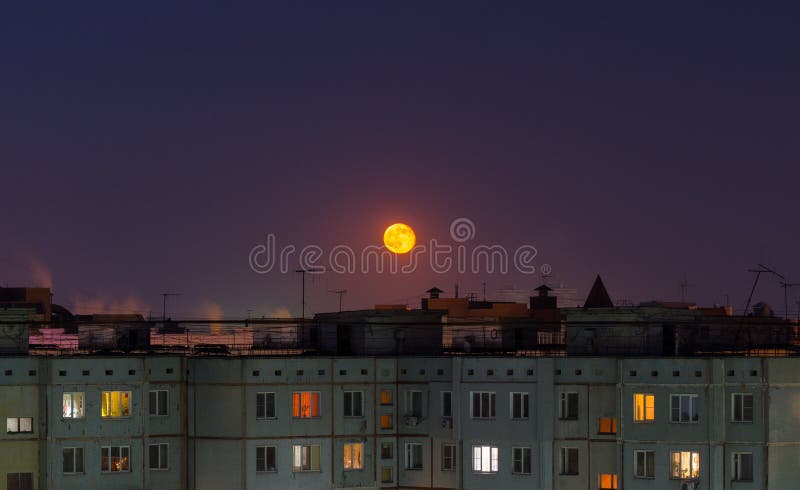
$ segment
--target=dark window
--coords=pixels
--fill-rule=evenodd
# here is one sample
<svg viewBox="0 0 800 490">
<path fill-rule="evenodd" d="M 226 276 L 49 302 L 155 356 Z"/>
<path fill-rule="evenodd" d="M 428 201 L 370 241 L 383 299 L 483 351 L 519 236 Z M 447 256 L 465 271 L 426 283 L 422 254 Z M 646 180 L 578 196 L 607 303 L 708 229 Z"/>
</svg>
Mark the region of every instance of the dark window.
<svg viewBox="0 0 800 490">
<path fill-rule="evenodd" d="M 561 469 L 561 474 L 566 475 L 579 475 L 578 452 L 577 448 L 566 448 L 562 448 Z"/>
<path fill-rule="evenodd" d="M 442 391 L 442 417 L 452 417 L 452 391 Z"/>
<path fill-rule="evenodd" d="M 277 471 L 276 460 L 276 446 L 260 446 L 256 448 L 256 472 L 273 472 Z"/>
<path fill-rule="evenodd" d="M 33 482 L 32 473 L 9 473 L 7 476 L 7 484 L 6 486 L 8 490 L 33 490 Z"/>
<path fill-rule="evenodd" d="M 260 420 L 265 418 L 270 419 L 276 418 L 276 394 L 272 392 L 266 393 L 257 393 L 256 415 Z"/>
<path fill-rule="evenodd" d="M 168 469 L 168 444 L 164 443 L 159 444 L 153 444 L 149 445 L 149 469 L 160 469 L 164 470 Z"/>
<path fill-rule="evenodd" d="M 152 416 L 164 416 L 168 415 L 167 404 L 168 394 L 167 390 L 154 390 L 149 392 L 149 414 Z"/>
<path fill-rule="evenodd" d="M 84 473 L 84 467 L 83 448 L 68 447 L 62 449 L 62 470 L 63 474 Z"/>
<path fill-rule="evenodd" d="M 363 393 L 360 391 L 346 391 L 344 394 L 344 416 L 349 417 L 363 417 Z"/>
<path fill-rule="evenodd" d="M 568 420 L 578 420 L 578 393 L 561 393 L 560 400 L 559 415 L 561 419 Z"/>
</svg>

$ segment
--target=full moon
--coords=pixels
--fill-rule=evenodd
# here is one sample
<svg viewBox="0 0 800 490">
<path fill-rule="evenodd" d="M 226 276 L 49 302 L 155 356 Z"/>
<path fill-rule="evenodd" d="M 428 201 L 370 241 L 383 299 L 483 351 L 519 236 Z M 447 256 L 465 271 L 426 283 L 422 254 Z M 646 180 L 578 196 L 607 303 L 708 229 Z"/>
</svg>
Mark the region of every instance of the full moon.
<svg viewBox="0 0 800 490">
<path fill-rule="evenodd" d="M 385 230 L 383 239 L 386 247 L 389 251 L 399 254 L 407 253 L 414 247 L 416 240 L 415 233 L 411 227 L 403 223 L 396 223 L 391 225 Z"/>
</svg>

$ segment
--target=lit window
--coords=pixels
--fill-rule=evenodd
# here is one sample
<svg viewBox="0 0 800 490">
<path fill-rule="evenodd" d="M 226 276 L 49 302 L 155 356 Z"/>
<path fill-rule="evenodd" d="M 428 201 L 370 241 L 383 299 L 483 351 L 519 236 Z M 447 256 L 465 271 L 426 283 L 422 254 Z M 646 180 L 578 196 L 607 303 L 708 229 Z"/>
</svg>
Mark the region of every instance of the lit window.
<svg viewBox="0 0 800 490">
<path fill-rule="evenodd" d="M 129 446 L 106 446 L 101 448 L 101 472 L 130 472 L 130 467 L 129 457 L 130 451 Z"/>
<path fill-rule="evenodd" d="M 66 447 L 62 449 L 62 473 L 68 474 L 84 473 L 84 457 L 83 448 L 77 447 Z"/>
<path fill-rule="evenodd" d="M 293 472 L 320 471 L 320 445 L 293 445 Z"/>
<path fill-rule="evenodd" d="M 699 421 L 699 406 L 698 395 L 691 394 L 691 395 L 670 395 L 671 405 L 671 412 L 670 421 L 674 423 L 690 423 Z"/>
<path fill-rule="evenodd" d="M 75 419 L 84 417 L 84 392 L 65 392 L 62 396 L 62 418 L 71 418 Z"/>
<path fill-rule="evenodd" d="M 578 448 L 564 447 L 561 450 L 561 475 L 579 475 L 579 455 Z"/>
<path fill-rule="evenodd" d="M 477 473 L 494 473 L 498 472 L 498 457 L 499 451 L 497 447 L 491 446 L 473 446 L 473 471 Z"/>
<path fill-rule="evenodd" d="M 600 417 L 598 425 L 598 434 L 617 434 L 617 419 L 614 417 Z"/>
<path fill-rule="evenodd" d="M 654 451 L 650 450 L 634 450 L 634 478 L 645 478 L 650 479 L 654 478 Z"/>
<path fill-rule="evenodd" d="M 315 392 L 308 391 L 304 392 L 293 392 L 293 418 L 314 418 L 320 416 L 320 392 Z"/>
<path fill-rule="evenodd" d="M 164 416 L 168 415 L 168 410 L 167 406 L 168 394 L 168 390 L 154 390 L 149 392 L 149 416 Z"/>
<path fill-rule="evenodd" d="M 104 418 L 117 418 L 130 416 L 130 409 L 131 391 L 103 391 L 101 398 L 101 416 Z"/>
<path fill-rule="evenodd" d="M 344 417 L 363 417 L 363 392 L 359 391 L 344 391 Z"/>
<path fill-rule="evenodd" d="M 392 483 L 393 481 L 393 474 L 392 467 L 383 466 L 382 468 L 381 466 L 381 483 Z"/>
<path fill-rule="evenodd" d="M 406 416 L 421 417 L 422 415 L 422 391 L 411 390 L 406 392 Z"/>
<path fill-rule="evenodd" d="M 7 482 L 6 486 L 7 490 L 33 490 L 33 473 L 7 473 Z"/>
<path fill-rule="evenodd" d="M 392 391 L 390 390 L 382 390 L 380 395 L 381 405 L 391 405 L 392 403 Z"/>
<path fill-rule="evenodd" d="M 654 395 L 650 394 L 634 393 L 634 422 L 638 423 L 649 422 L 654 422 Z"/>
<path fill-rule="evenodd" d="M 732 395 L 733 404 L 732 417 L 734 422 L 753 422 L 753 394 L 740 393 Z"/>
<path fill-rule="evenodd" d="M 256 419 L 272 419 L 276 418 L 276 393 L 271 392 L 256 393 Z"/>
<path fill-rule="evenodd" d="M 559 418 L 563 420 L 578 420 L 578 393 L 572 392 L 564 392 L 560 394 L 559 407 Z"/>
<path fill-rule="evenodd" d="M 7 418 L 7 433 L 33 433 L 33 419 L 29 417 L 22 417 L 18 418 Z"/>
<path fill-rule="evenodd" d="M 670 452 L 671 469 L 670 474 L 671 478 L 680 479 L 698 478 L 699 472 L 700 457 L 698 452 L 692 452 L 685 451 L 681 452 Z"/>
<path fill-rule="evenodd" d="M 168 443 L 161 443 L 159 444 L 149 444 L 149 469 L 165 470 L 168 469 Z"/>
<path fill-rule="evenodd" d="M 392 459 L 393 455 L 393 444 L 390 442 L 385 442 L 381 444 L 381 459 Z"/>
<path fill-rule="evenodd" d="M 346 443 L 344 446 L 344 470 L 363 470 L 363 443 Z"/>
<path fill-rule="evenodd" d="M 422 444 L 418 443 L 407 443 L 405 446 L 406 450 L 405 455 L 405 468 L 411 470 L 420 470 L 423 468 L 422 461 Z"/>
<path fill-rule="evenodd" d="M 617 474 L 599 474 L 599 490 L 617 490 L 618 486 L 617 485 Z"/>
<path fill-rule="evenodd" d="M 442 444 L 442 471 L 451 471 L 455 470 L 456 464 L 456 446 L 453 444 Z"/>
<path fill-rule="evenodd" d="M 472 401 L 471 406 L 471 417 L 477 419 L 487 419 L 494 418 L 496 413 L 496 397 L 495 392 L 471 392 L 471 397 Z"/>
<path fill-rule="evenodd" d="M 390 414 L 382 414 L 380 417 L 380 428 L 383 429 L 391 429 L 393 426 L 393 416 Z"/>
<path fill-rule="evenodd" d="M 256 446 L 256 472 L 277 472 L 276 457 L 276 446 Z"/>
<path fill-rule="evenodd" d="M 733 460 L 732 471 L 732 479 L 736 481 L 753 481 L 753 457 L 752 453 L 733 453 L 732 456 Z"/>
<path fill-rule="evenodd" d="M 520 392 L 513 392 L 510 394 L 511 400 L 511 419 L 529 419 L 529 397 L 528 393 Z"/>
<path fill-rule="evenodd" d="M 452 417 L 452 391 L 441 391 L 441 413 L 442 417 L 448 418 Z"/>
<path fill-rule="evenodd" d="M 519 474 L 531 474 L 531 447 L 514 447 L 512 450 L 512 473 Z"/>
</svg>

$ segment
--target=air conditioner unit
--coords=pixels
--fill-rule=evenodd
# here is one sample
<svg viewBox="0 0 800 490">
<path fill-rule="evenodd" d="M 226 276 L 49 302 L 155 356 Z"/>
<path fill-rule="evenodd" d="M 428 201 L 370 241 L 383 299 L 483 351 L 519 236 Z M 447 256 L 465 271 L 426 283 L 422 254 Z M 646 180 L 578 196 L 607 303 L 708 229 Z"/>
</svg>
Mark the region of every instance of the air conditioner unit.
<svg viewBox="0 0 800 490">
<path fill-rule="evenodd" d="M 443 429 L 444 428 L 452 429 L 453 424 L 451 418 L 443 417 L 441 421 L 441 425 Z"/>
<path fill-rule="evenodd" d="M 405 421 L 406 425 L 409 426 L 417 426 L 418 422 L 418 417 L 414 416 L 406 416 Z"/>
</svg>

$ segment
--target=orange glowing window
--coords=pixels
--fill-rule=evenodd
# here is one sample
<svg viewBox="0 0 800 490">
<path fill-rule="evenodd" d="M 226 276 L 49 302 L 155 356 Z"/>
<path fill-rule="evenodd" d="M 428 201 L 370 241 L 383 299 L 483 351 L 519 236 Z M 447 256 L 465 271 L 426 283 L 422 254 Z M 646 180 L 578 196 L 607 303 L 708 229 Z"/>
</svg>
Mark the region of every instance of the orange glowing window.
<svg viewBox="0 0 800 490">
<path fill-rule="evenodd" d="M 103 391 L 101 395 L 101 416 L 104 418 L 117 418 L 130 416 L 130 403 L 131 391 Z"/>
<path fill-rule="evenodd" d="M 599 425 L 598 434 L 617 434 L 617 419 L 614 417 L 600 417 L 599 420 Z"/>
<path fill-rule="evenodd" d="M 389 390 L 382 390 L 381 393 L 381 405 L 391 405 L 392 403 L 392 392 Z"/>
<path fill-rule="evenodd" d="M 617 485 L 617 474 L 599 474 L 599 488 L 602 490 L 617 490 L 618 486 Z"/>
<path fill-rule="evenodd" d="M 634 393 L 634 422 L 640 423 L 643 422 L 654 422 L 654 394 Z"/>
<path fill-rule="evenodd" d="M 308 391 L 304 392 L 293 392 L 293 401 L 292 416 L 295 418 L 315 418 L 320 416 L 320 392 L 315 392 Z"/>
<path fill-rule="evenodd" d="M 391 429 L 393 425 L 393 419 L 392 415 L 388 414 L 382 414 L 380 420 L 380 425 L 381 429 Z"/>
</svg>

